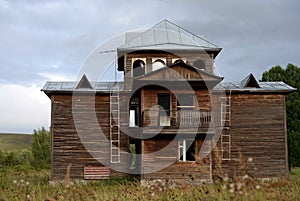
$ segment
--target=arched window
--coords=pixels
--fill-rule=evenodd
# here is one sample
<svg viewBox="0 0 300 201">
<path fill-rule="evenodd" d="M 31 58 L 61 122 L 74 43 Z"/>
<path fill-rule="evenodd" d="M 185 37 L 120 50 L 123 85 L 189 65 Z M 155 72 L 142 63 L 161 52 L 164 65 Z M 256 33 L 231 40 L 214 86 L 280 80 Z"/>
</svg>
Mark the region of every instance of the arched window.
<svg viewBox="0 0 300 201">
<path fill-rule="evenodd" d="M 173 64 L 182 63 L 186 63 L 181 59 L 177 59 L 173 62 Z"/>
<path fill-rule="evenodd" d="M 133 64 L 133 77 L 137 77 L 145 74 L 145 62 L 140 59 L 138 59 L 134 61 Z"/>
<path fill-rule="evenodd" d="M 154 71 L 166 66 L 165 60 L 164 62 L 162 59 L 156 59 L 152 64 L 152 70 Z"/>
<path fill-rule="evenodd" d="M 204 60 L 198 59 L 193 62 L 193 66 L 202 70 L 205 70 L 205 62 L 203 61 Z"/>
</svg>

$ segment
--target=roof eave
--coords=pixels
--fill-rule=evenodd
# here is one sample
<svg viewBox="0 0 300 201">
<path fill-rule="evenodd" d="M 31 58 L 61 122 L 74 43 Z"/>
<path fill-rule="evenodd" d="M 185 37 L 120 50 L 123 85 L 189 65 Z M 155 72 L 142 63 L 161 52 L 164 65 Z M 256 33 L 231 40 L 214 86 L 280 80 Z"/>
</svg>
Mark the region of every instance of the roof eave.
<svg viewBox="0 0 300 201">
<path fill-rule="evenodd" d="M 281 89 L 275 90 L 261 89 L 257 88 L 259 89 L 225 89 L 226 92 L 230 92 L 233 93 L 237 92 L 242 93 L 270 93 L 285 94 L 289 94 L 294 92 L 296 91 L 292 89 L 288 90 L 290 89 L 285 89 L 279 90 Z M 219 90 L 221 90 L 220 88 Z"/>
</svg>

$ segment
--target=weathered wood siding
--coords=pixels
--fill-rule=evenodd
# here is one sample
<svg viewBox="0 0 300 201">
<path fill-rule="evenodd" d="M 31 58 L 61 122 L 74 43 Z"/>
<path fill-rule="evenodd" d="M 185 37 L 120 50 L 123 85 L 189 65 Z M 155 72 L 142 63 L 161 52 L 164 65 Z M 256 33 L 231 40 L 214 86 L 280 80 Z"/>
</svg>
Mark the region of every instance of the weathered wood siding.
<svg viewBox="0 0 300 201">
<path fill-rule="evenodd" d="M 178 181 L 181 180 L 198 183 L 211 180 L 211 154 L 208 153 L 205 158 L 200 159 L 199 154 L 200 149 L 203 147 L 203 139 L 196 139 L 196 158 L 197 158 L 195 162 L 179 162 L 179 155 L 178 140 L 172 139 L 168 139 L 161 137 L 156 138 L 158 139 L 153 139 L 143 140 L 143 154 L 142 166 L 143 170 L 146 174 L 142 175 L 142 179 L 152 180 L 157 179 L 163 179 L 174 180 Z M 205 148 L 208 149 L 210 145 L 210 141 L 207 141 L 208 146 Z M 156 169 L 158 171 L 151 172 Z M 203 149 L 200 151 L 205 152 Z"/>
<path fill-rule="evenodd" d="M 210 142 L 209 140 L 209 145 L 202 146 L 204 139 L 197 139 L 196 144 L 197 156 L 202 147 L 202 152 L 206 152 L 206 157 L 203 159 L 198 158 L 195 162 L 179 162 L 178 159 L 179 149 L 178 144 L 178 140 L 168 139 L 164 136 L 162 136 L 153 139 L 143 140 L 143 152 L 142 167 L 144 172 L 148 172 L 159 167 L 163 167 L 161 170 L 148 174 L 142 176 L 143 179 L 160 179 L 181 180 L 193 182 L 197 183 L 205 181 L 210 181 L 211 177 L 211 165 Z M 167 90 L 157 89 L 156 90 L 143 88 L 142 93 L 142 110 L 144 111 L 152 108 L 159 103 L 157 103 L 157 95 L 161 93 L 170 93 L 170 109 L 175 111 L 177 108 L 177 101 L 176 96 Z M 197 107 L 193 108 L 196 110 L 198 109 L 208 111 L 211 105 L 209 90 L 186 91 L 188 90 L 177 90 L 172 93 L 179 94 L 195 93 L 196 97 L 194 101 L 197 102 Z M 165 167 L 164 164 L 170 164 L 170 167 Z M 156 152 L 163 149 L 163 152 Z M 154 117 L 151 121 L 155 121 Z M 169 148 L 166 148 L 167 144 Z"/>
<path fill-rule="evenodd" d="M 223 131 L 230 135 L 231 141 L 231 156 L 230 160 L 219 160 L 221 157 L 221 143 L 219 138 L 218 147 L 215 149 L 214 154 L 218 154 L 214 157 L 214 175 L 216 176 L 220 173 L 224 175 L 226 174 L 232 177 L 243 173 L 240 168 L 242 167 L 241 160 L 246 161 L 245 172 L 254 177 L 265 178 L 287 176 L 288 172 L 287 165 L 286 133 L 285 104 L 285 95 L 275 94 L 264 94 L 243 93 L 239 94 L 231 94 L 231 109 L 230 126 L 228 130 L 224 129 Z M 217 168 L 220 164 L 221 161 L 221 170 Z"/>
<path fill-rule="evenodd" d="M 110 160 L 110 145 L 107 140 L 109 139 L 109 129 L 110 125 L 109 114 L 110 107 L 109 100 L 110 102 L 109 94 L 96 95 L 76 95 L 73 99 L 71 94 L 59 94 L 51 96 L 52 104 L 51 130 L 52 134 L 52 168 L 51 166 L 52 179 L 61 179 L 65 176 L 69 163 L 71 166 L 70 177 L 84 179 L 84 165 L 93 164 L 99 164 L 98 160 L 102 160 L 105 164 L 109 164 Z M 121 134 L 121 150 L 128 150 L 128 136 Z M 128 159 L 121 154 L 121 163 L 115 164 L 127 168 Z M 112 170 L 110 176 L 125 175 Z M 74 118 L 73 112 L 77 114 L 81 118 Z M 100 135 L 101 131 L 104 135 Z M 74 105 L 72 109 L 72 104 Z"/>
<path fill-rule="evenodd" d="M 196 100 L 194 100 L 195 104 L 195 110 L 202 110 L 207 111 L 211 109 L 211 107 L 210 94 L 208 90 L 194 90 L 196 91 L 190 90 L 192 91 L 186 90 L 175 90 L 171 92 L 168 90 L 164 90 L 160 89 L 156 90 L 148 89 L 144 88 L 142 91 L 142 101 L 141 103 L 142 111 L 148 110 L 152 108 L 154 106 L 158 104 L 157 100 L 158 94 L 169 93 L 171 102 L 170 104 L 171 108 L 169 109 L 173 110 L 177 110 L 177 100 L 175 95 L 174 94 L 178 95 L 187 94 L 195 94 Z"/>
</svg>

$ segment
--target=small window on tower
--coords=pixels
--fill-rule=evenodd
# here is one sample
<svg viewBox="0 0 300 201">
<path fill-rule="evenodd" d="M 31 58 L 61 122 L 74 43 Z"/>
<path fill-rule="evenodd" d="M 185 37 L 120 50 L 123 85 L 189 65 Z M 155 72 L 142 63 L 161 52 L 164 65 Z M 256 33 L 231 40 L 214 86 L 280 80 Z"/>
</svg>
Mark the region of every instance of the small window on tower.
<svg viewBox="0 0 300 201">
<path fill-rule="evenodd" d="M 153 59 L 152 62 L 152 69 L 153 71 L 157 70 L 166 66 L 166 62 L 165 59 Z"/>
<path fill-rule="evenodd" d="M 173 58 L 172 60 L 172 64 L 185 63 L 186 63 L 186 60 L 182 58 Z"/>
<path fill-rule="evenodd" d="M 193 62 L 193 66 L 202 70 L 205 70 L 205 62 L 203 61 L 204 60 L 198 59 Z"/>
<path fill-rule="evenodd" d="M 133 69 L 133 77 L 137 77 L 145 74 L 145 62 L 143 60 L 139 59 L 138 59 L 134 61 L 132 65 Z"/>
</svg>

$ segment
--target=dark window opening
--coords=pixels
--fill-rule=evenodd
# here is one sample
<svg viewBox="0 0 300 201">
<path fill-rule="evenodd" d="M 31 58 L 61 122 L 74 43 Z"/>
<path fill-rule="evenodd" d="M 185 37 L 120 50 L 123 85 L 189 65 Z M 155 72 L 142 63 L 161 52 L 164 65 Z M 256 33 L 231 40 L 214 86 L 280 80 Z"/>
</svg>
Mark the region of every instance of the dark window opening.
<svg viewBox="0 0 300 201">
<path fill-rule="evenodd" d="M 180 161 L 184 161 L 182 162 L 189 161 L 195 161 L 195 144 L 195 140 L 183 139 L 181 140 L 179 140 L 179 147 Z"/>
<path fill-rule="evenodd" d="M 133 63 L 133 77 L 137 77 L 145 74 L 145 62 L 139 59 L 137 61 L 136 59 Z"/>
<path fill-rule="evenodd" d="M 176 64 L 180 63 L 184 63 L 184 61 L 180 59 L 175 60 L 173 63 Z"/>
<path fill-rule="evenodd" d="M 160 106 L 159 111 L 159 125 L 162 126 L 170 126 L 170 94 L 158 94 L 158 105 Z"/>
<path fill-rule="evenodd" d="M 194 95 L 190 94 L 180 94 L 178 95 L 177 96 L 177 108 L 178 110 L 187 109 L 193 109 L 194 107 Z"/>
<path fill-rule="evenodd" d="M 193 66 L 200 69 L 205 70 L 205 62 L 203 60 L 199 59 L 198 59 L 193 62 Z"/>
</svg>

